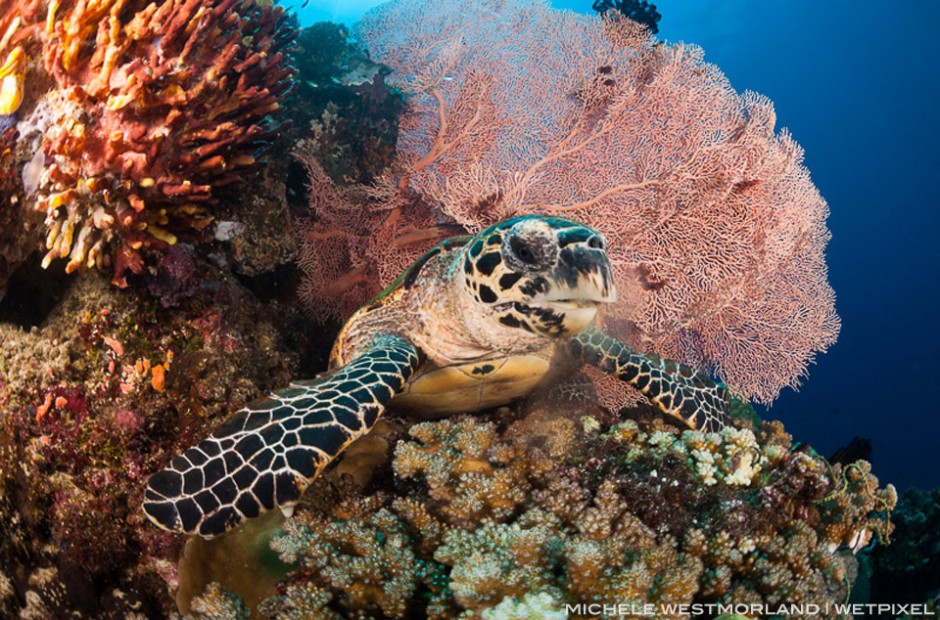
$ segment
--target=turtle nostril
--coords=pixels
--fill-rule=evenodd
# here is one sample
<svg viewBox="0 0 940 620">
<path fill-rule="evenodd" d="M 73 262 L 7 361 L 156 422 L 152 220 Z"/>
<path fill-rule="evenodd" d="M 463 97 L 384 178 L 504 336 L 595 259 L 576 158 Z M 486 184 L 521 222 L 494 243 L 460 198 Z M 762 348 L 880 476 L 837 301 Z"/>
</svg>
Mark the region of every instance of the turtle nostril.
<svg viewBox="0 0 940 620">
<path fill-rule="evenodd" d="M 595 249 L 603 249 L 604 244 L 601 238 L 597 236 L 592 236 L 588 241 L 588 246 Z"/>
</svg>

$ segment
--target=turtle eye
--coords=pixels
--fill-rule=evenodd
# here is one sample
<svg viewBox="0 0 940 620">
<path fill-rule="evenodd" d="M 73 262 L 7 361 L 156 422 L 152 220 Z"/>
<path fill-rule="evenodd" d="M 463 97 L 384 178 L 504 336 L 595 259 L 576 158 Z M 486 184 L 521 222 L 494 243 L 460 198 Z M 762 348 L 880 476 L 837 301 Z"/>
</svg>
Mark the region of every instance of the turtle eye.
<svg viewBox="0 0 940 620">
<path fill-rule="evenodd" d="M 512 237 L 509 244 L 512 252 L 517 259 L 523 263 L 529 265 L 535 265 L 538 261 L 536 254 L 528 244 L 518 237 Z"/>
</svg>

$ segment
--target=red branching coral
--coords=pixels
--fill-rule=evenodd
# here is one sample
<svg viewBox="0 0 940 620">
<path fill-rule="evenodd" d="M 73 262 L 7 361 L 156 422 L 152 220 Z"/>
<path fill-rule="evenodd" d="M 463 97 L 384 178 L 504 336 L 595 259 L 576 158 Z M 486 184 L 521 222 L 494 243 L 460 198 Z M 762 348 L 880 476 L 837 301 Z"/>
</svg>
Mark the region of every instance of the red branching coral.
<svg viewBox="0 0 940 620">
<path fill-rule="evenodd" d="M 20 41 L 41 51 L 42 65 L 30 64 L 26 77 L 27 99 L 20 111 L 20 141 L 36 154 L 23 170 L 24 190 L 46 216 L 46 266 L 55 258 L 68 258 L 67 272 L 94 266 L 113 268 L 115 283 L 123 284 L 126 271 L 140 272 L 147 249 L 161 250 L 176 242 L 176 233 L 196 234 L 212 221 L 208 206 L 216 188 L 233 182 L 256 165 L 256 154 L 275 128 L 264 121 L 293 87 L 293 71 L 284 54 L 295 34 L 282 10 L 254 0 L 102 0 L 51 0 L 26 13 L 14 7 L 0 11 L 0 25 L 8 24 L 10 44 Z M 51 82 L 51 87 L 29 102 L 28 85 Z"/>
<path fill-rule="evenodd" d="M 363 238 L 349 244 L 349 255 L 334 258 L 335 274 L 341 261 L 352 262 L 374 292 L 389 260 L 416 257 L 434 238 L 406 244 L 398 232 L 435 224 L 443 237 L 446 223 L 456 223 L 471 232 L 506 217 L 527 212 L 562 214 L 597 227 L 608 234 L 621 302 L 607 318 L 632 345 L 713 370 L 748 398 L 769 403 L 785 385 L 795 386 L 816 353 L 832 344 L 840 328 L 824 260 L 827 207 L 802 164 L 802 151 L 786 131 L 776 133 L 772 102 L 754 93 L 737 94 L 717 67 L 704 63 L 702 51 L 694 46 L 658 44 L 631 20 L 608 20 L 556 11 L 528 1 L 451 3 L 397 0 L 368 14 L 356 32 L 375 58 L 395 69 L 388 80 L 408 94 L 408 107 L 401 124 L 396 162 L 380 185 L 385 193 L 397 192 L 394 223 L 371 233 L 397 249 L 393 257 L 376 251 Z M 331 281 L 310 271 L 311 289 L 341 307 L 327 289 Z M 377 217 L 374 205 L 361 204 L 355 218 Z M 340 221 L 330 221 L 331 230 L 349 231 Z"/>
</svg>

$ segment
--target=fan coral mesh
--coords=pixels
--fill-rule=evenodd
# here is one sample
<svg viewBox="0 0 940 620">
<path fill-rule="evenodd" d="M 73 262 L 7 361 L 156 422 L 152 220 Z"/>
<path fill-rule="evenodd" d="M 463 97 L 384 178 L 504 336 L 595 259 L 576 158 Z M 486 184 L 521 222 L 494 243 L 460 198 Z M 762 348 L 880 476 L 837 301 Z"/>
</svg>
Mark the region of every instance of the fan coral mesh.
<svg viewBox="0 0 940 620">
<path fill-rule="evenodd" d="M 347 234 L 345 249 L 323 273 L 333 275 L 353 265 L 361 287 L 374 293 L 396 268 L 454 229 L 473 232 L 506 217 L 531 212 L 564 215 L 596 227 L 607 234 L 621 301 L 606 318 L 616 333 L 636 347 L 714 371 L 743 396 L 770 403 L 784 386 L 796 386 L 815 354 L 833 344 L 839 328 L 823 253 L 830 235 L 825 225 L 828 209 L 802 164 L 803 152 L 786 131 L 776 133 L 772 102 L 754 93 L 737 94 L 718 68 L 705 62 L 699 47 L 656 43 L 636 22 L 553 11 L 540 2 L 479 0 L 459 3 L 396 0 L 371 11 L 358 26 L 357 34 L 375 58 L 394 69 L 388 80 L 409 96 L 400 129 L 397 160 L 373 189 L 391 197 L 378 205 L 361 202 L 344 212 L 373 220 L 373 235 Z M 309 299 L 343 309 L 352 305 L 329 287 L 336 280 L 308 267 Z M 315 232 L 355 230 L 333 219 Z"/>
</svg>

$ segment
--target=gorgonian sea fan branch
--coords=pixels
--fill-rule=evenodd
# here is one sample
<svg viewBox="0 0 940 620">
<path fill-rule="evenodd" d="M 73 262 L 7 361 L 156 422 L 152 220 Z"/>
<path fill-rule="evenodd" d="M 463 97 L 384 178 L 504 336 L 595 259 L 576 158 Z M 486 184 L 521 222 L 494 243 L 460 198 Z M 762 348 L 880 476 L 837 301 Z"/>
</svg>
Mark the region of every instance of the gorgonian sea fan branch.
<svg viewBox="0 0 940 620">
<path fill-rule="evenodd" d="M 389 81 L 411 95 L 400 128 L 397 157 L 385 183 L 397 217 L 384 220 L 389 204 L 364 204 L 356 218 L 374 217 L 384 238 L 393 240 L 407 227 L 437 226 L 443 236 L 454 222 L 471 233 L 508 216 L 528 212 L 561 213 L 602 230 L 609 237 L 621 303 L 608 314 L 609 328 L 638 348 L 713 370 L 741 395 L 770 403 L 784 386 L 796 386 L 815 354 L 831 346 L 840 330 L 825 264 L 827 207 L 802 164 L 802 151 L 785 130 L 776 134 L 773 103 L 756 93 L 737 94 L 718 68 L 705 62 L 699 47 L 657 43 L 635 22 L 555 11 L 542 2 L 523 0 L 478 0 L 458 3 L 394 0 L 368 13 L 355 32 L 375 59 L 393 68 Z M 323 260 L 344 261 L 376 279 L 367 285 L 359 279 L 358 295 L 380 290 L 390 265 L 415 258 L 425 246 L 420 243 L 391 254 L 363 239 L 346 246 L 353 255 Z M 329 282 L 308 271 L 309 298 L 344 307 L 352 306 L 341 298 L 317 296 Z M 328 226 L 345 227 L 339 215 Z"/>
</svg>

